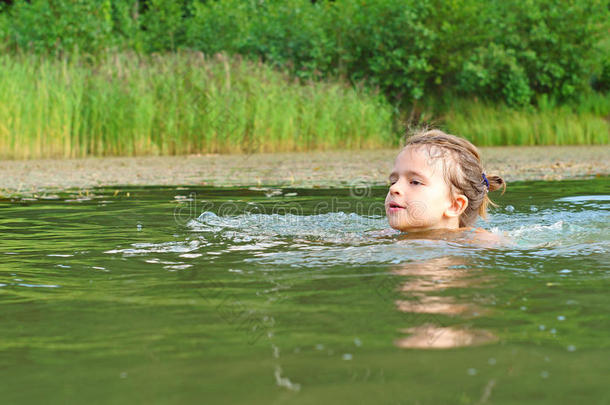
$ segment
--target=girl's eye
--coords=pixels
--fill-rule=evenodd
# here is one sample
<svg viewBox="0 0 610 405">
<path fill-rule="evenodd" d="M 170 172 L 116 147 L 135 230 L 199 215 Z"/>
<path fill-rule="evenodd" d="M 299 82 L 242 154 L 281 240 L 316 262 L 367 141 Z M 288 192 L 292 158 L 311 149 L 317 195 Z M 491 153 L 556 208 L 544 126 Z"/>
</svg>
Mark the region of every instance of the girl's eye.
<svg viewBox="0 0 610 405">
<path fill-rule="evenodd" d="M 422 183 L 416 180 L 412 180 L 410 183 L 414 185 L 421 185 Z"/>
</svg>

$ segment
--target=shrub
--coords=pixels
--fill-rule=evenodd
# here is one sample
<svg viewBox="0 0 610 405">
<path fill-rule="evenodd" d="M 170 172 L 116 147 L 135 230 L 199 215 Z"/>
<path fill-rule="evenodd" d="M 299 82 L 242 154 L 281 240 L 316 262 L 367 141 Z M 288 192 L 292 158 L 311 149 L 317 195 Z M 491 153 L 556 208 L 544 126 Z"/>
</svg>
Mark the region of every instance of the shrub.
<svg viewBox="0 0 610 405">
<path fill-rule="evenodd" d="M 242 55 L 285 70 L 302 79 L 316 79 L 342 76 L 354 83 L 364 82 L 383 91 L 394 104 L 405 106 L 418 100 L 448 93 L 503 102 L 514 107 L 533 103 L 543 94 L 561 102 L 566 102 L 593 87 L 601 91 L 608 91 L 609 79 L 608 45 L 600 47 L 610 28 L 610 14 L 607 0 L 578 1 L 574 0 L 317 0 L 175 0 L 31 0 L 17 0 L 10 10 L 0 18 L 0 36 L 15 49 L 28 49 L 38 52 L 63 54 L 78 48 L 81 53 L 101 54 L 115 47 L 143 52 L 177 51 L 186 48 L 212 55 L 221 52 Z"/>
<path fill-rule="evenodd" d="M 9 12 L 10 16 L 8 31 L 9 41 L 15 46 L 22 49 L 45 53 L 62 54 L 73 51 L 77 48 L 80 52 L 91 53 L 97 53 L 111 46 L 113 37 L 112 32 L 113 28 L 111 0 L 100 0 L 96 1 L 88 0 L 32 0 L 31 2 L 19 1 L 14 4 Z"/>
</svg>

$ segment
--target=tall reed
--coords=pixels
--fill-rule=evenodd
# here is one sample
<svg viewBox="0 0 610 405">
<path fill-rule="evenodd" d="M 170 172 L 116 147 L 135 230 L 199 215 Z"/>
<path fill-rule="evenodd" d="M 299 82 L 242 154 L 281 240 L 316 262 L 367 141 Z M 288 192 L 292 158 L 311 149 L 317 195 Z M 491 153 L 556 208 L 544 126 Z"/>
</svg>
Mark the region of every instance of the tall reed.
<svg viewBox="0 0 610 405">
<path fill-rule="evenodd" d="M 25 54 L 0 54 L 0 158 L 30 158 L 129 155 L 172 155 L 198 153 L 241 153 L 394 147 L 398 145 L 400 137 L 394 108 L 380 95 L 363 87 L 353 87 L 338 81 L 301 82 L 266 65 L 220 55 L 206 57 L 199 52 L 143 56 L 127 53 L 114 53 L 98 61 L 84 61 L 76 55 L 60 60 Z M 415 121 L 423 120 L 471 140 L 479 146 L 524 145 L 608 144 L 610 136 L 610 94 L 589 93 L 569 104 L 559 105 L 541 96 L 536 106 L 520 109 L 450 96 L 429 100 L 419 108 Z"/>
<path fill-rule="evenodd" d="M 301 83 L 265 65 L 219 55 L 209 59 L 198 53 L 189 53 L 145 56 L 119 53 L 93 64 L 87 63 L 74 56 L 69 60 L 44 59 L 30 55 L 0 56 L 0 158 L 80 157 L 98 155 L 168 155 L 198 153 L 240 153 L 312 150 L 338 148 L 375 148 L 391 145 L 395 140 L 392 129 L 392 109 L 381 95 L 335 82 L 317 82 Z"/>
<path fill-rule="evenodd" d="M 474 100 L 449 97 L 445 100 L 429 101 L 420 114 L 421 118 L 452 133 L 466 137 L 478 146 L 523 145 L 597 145 L 608 144 L 610 140 L 610 95 L 593 93 L 583 96 L 570 104 L 559 105 L 544 98 L 538 100 L 537 106 L 518 109 L 514 109 L 500 103 L 492 104 Z"/>
</svg>

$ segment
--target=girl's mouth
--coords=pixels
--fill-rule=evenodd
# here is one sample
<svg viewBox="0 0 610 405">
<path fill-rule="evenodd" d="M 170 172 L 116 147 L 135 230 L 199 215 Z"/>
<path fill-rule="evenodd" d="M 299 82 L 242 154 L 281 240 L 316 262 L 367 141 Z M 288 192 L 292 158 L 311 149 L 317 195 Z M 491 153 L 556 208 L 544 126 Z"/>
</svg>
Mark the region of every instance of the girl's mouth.
<svg viewBox="0 0 610 405">
<path fill-rule="evenodd" d="M 390 212 L 396 212 L 400 210 L 404 209 L 406 208 L 394 202 L 390 202 L 388 206 Z"/>
</svg>

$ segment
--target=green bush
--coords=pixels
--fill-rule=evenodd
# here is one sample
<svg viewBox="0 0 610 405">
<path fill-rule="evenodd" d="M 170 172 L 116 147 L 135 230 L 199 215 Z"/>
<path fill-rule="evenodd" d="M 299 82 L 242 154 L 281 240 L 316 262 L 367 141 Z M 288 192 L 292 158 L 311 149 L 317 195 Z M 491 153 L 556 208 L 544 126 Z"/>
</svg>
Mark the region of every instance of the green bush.
<svg viewBox="0 0 610 405">
<path fill-rule="evenodd" d="M 602 92 L 610 92 L 610 36 L 608 36 L 603 40 L 601 41 L 597 50 L 599 55 L 599 65 L 596 73 L 592 79 L 592 85 L 595 90 Z"/>
<path fill-rule="evenodd" d="M 610 56 L 608 56 L 605 61 L 603 61 L 600 74 L 594 78 L 593 82 L 593 86 L 596 90 L 606 92 L 610 92 Z"/>
<path fill-rule="evenodd" d="M 9 24 L 8 13 L 5 12 L 5 8 L 4 4 L 0 4 L 0 52 L 6 45 L 8 37 Z"/>
<path fill-rule="evenodd" d="M 292 73 L 301 78 L 315 78 L 331 71 L 331 58 L 335 50 L 335 44 L 333 38 L 329 38 L 326 28 L 329 14 L 323 9 L 328 6 L 317 4 L 311 4 L 310 0 L 290 0 L 281 2 L 260 3 L 258 7 L 251 7 L 254 17 L 250 19 L 249 29 L 246 35 L 238 40 L 236 51 L 241 54 L 259 57 L 263 61 L 276 66 L 288 68 Z"/>
<path fill-rule="evenodd" d="M 541 94 L 564 103 L 591 88 L 608 91 L 610 70 L 608 46 L 600 47 L 610 28 L 609 0 L 334 0 L 217 0 L 213 1 L 195 0 L 31 0 L 19 0 L 0 18 L 0 36 L 15 49 L 64 54 L 78 48 L 81 53 L 101 54 L 113 48 L 150 52 L 177 51 L 185 48 L 211 54 L 222 52 L 242 55 L 285 70 L 302 79 L 314 79 L 342 76 L 356 83 L 363 81 L 382 90 L 394 104 L 405 106 L 419 100 L 447 93 L 505 103 L 513 107 L 534 104 Z"/>
<path fill-rule="evenodd" d="M 97 53 L 103 51 L 113 44 L 113 29 L 111 0 L 32 0 L 31 2 L 17 1 L 10 11 L 8 31 L 9 41 L 12 45 L 20 49 L 34 51 L 49 54 L 63 54 L 76 50 L 86 53 Z"/>
<path fill-rule="evenodd" d="M 330 28 L 334 31 L 338 45 L 338 73 L 344 73 L 353 81 L 365 80 L 370 83 L 381 88 L 394 99 L 420 99 L 426 91 L 426 80 L 435 68 L 429 63 L 434 50 L 434 30 L 424 22 L 431 9 L 426 2 L 395 0 L 371 0 L 364 3 L 358 3 L 345 1 L 336 3 L 334 11 L 337 19 L 337 24 Z"/>
<path fill-rule="evenodd" d="M 144 30 L 144 41 L 147 51 L 151 52 L 155 51 L 174 50 L 180 45 L 184 43 L 185 28 L 183 22 L 184 5 L 182 1 L 149 0 L 147 12 L 142 17 L 142 23 Z"/>
<path fill-rule="evenodd" d="M 372 0 L 362 2 L 337 1 L 333 4 L 338 23 L 331 30 L 337 33 L 338 52 L 342 55 L 340 73 L 345 71 L 351 79 L 366 78 L 369 82 L 378 85 L 391 95 L 408 101 L 449 91 L 468 96 L 478 96 L 493 100 L 502 100 L 512 106 L 529 104 L 535 94 L 547 94 L 558 99 L 566 100 L 587 88 L 593 67 L 599 57 L 594 48 L 604 30 L 608 28 L 608 10 L 605 1 L 577 2 L 558 2 L 554 0 L 458 0 L 452 1 L 430 0 Z"/>
<path fill-rule="evenodd" d="M 112 0 L 112 16 L 113 30 L 115 38 L 115 45 L 124 49 L 134 50 L 138 52 L 142 52 L 150 47 L 144 45 L 144 33 L 140 16 L 142 11 L 139 1 L 135 0 Z"/>
<path fill-rule="evenodd" d="M 271 2 L 225 0 L 197 5 L 193 19 L 188 22 L 187 46 L 207 52 L 227 51 L 257 57 L 274 65 L 286 67 L 299 77 L 308 77 L 342 75 L 355 82 L 363 80 L 382 89 L 392 99 L 405 104 L 421 98 L 448 92 L 506 102 L 514 107 L 535 101 L 535 94 L 546 94 L 560 100 L 567 100 L 589 87 L 592 71 L 601 56 L 593 50 L 602 33 L 608 29 L 608 11 L 604 1 L 576 2 L 558 2 L 554 0 L 453 0 L 369 0 L 365 2 L 342 0 L 319 2 L 313 5 L 307 0 L 291 0 Z"/>
<path fill-rule="evenodd" d="M 193 3 L 193 17 L 187 22 L 186 45 L 190 48 L 199 50 L 207 54 L 213 54 L 224 51 L 235 54 L 239 48 L 239 42 L 249 34 L 250 17 L 254 17 L 255 7 L 253 1 L 213 1 L 209 3 Z"/>
<path fill-rule="evenodd" d="M 465 61 L 459 76 L 459 82 L 458 91 L 465 94 L 494 95 L 498 98 L 503 99 L 510 105 L 524 105 L 529 104 L 533 93 L 525 70 L 518 62 L 515 49 L 507 49 L 501 45 L 492 44 L 485 48 L 478 48 L 470 58 Z"/>
<path fill-rule="evenodd" d="M 603 32 L 602 23 L 608 28 L 608 15 L 607 1 L 570 1 L 538 0 L 504 0 L 496 4 L 499 19 L 491 26 L 496 28 L 494 42 L 514 51 L 517 64 L 525 73 L 531 93 L 548 94 L 558 99 L 570 99 L 577 93 L 586 89 L 597 57 L 595 46 Z"/>
</svg>

